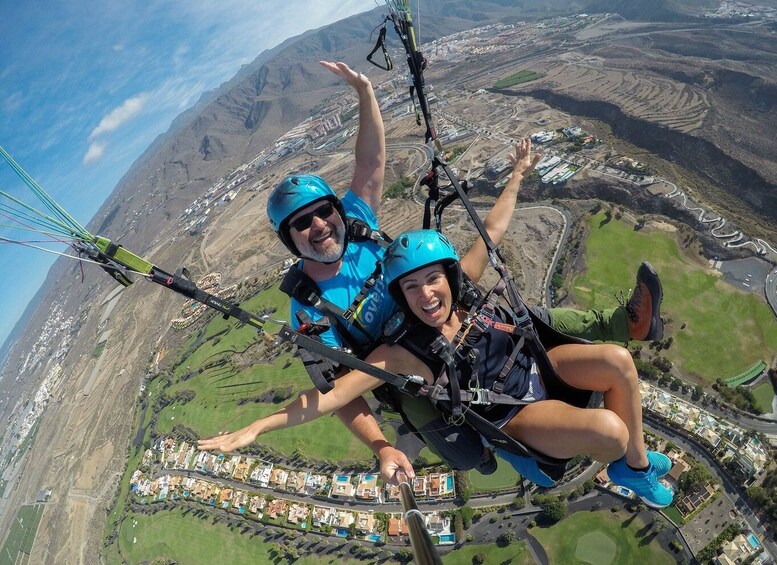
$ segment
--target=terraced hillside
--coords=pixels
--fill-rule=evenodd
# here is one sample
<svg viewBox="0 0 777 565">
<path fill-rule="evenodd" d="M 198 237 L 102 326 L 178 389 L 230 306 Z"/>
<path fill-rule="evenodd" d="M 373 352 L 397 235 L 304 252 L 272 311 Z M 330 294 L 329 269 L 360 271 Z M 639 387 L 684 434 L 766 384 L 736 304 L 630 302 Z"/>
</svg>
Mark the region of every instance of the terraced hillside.
<svg viewBox="0 0 777 565">
<path fill-rule="evenodd" d="M 607 59 L 600 56 L 584 56 L 578 53 L 571 53 L 564 56 L 546 70 L 546 77 L 535 83 L 537 87 L 544 87 L 573 96 L 583 95 L 588 98 L 617 104 L 624 113 L 686 133 L 700 129 L 711 106 L 704 91 L 699 88 L 671 79 L 626 69 L 612 68 Z M 629 57 L 641 58 L 646 55 L 639 50 L 631 47 Z"/>
</svg>

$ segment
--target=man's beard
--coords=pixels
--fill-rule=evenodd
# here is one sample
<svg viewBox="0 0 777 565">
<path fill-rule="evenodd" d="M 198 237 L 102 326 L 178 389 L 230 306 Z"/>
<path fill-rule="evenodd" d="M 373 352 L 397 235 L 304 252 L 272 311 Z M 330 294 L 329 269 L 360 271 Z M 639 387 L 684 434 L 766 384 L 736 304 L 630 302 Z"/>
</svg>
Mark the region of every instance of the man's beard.
<svg viewBox="0 0 777 565">
<path fill-rule="evenodd" d="M 333 225 L 333 236 L 337 242 L 335 245 L 329 245 L 326 251 L 320 251 L 307 239 L 297 245 L 298 250 L 303 258 L 322 263 L 333 263 L 339 260 L 343 254 L 345 242 L 345 226 L 338 222 L 339 225 Z"/>
</svg>

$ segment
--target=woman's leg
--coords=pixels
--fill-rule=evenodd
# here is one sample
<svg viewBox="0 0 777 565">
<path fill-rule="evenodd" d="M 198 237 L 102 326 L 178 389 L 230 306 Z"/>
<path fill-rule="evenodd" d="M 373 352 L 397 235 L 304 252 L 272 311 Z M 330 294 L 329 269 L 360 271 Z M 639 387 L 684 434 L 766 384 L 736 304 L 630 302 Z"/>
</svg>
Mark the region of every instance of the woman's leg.
<svg viewBox="0 0 777 565">
<path fill-rule="evenodd" d="M 639 391 L 637 371 L 630 353 L 625 348 L 611 344 L 582 345 L 578 344 L 569 344 L 556 347 L 548 352 L 549 357 L 559 375 L 567 384 L 582 389 L 603 392 L 605 408 L 616 414 L 628 430 L 628 440 L 625 453 L 627 465 L 638 469 L 647 467 L 649 463 L 643 437 L 641 398 Z"/>
<path fill-rule="evenodd" d="M 618 415 L 608 409 L 598 410 L 578 408 L 557 400 L 541 400 L 526 406 L 505 425 L 503 429 L 506 433 L 540 452 L 552 457 L 563 459 L 571 458 L 583 454 L 589 455 L 598 461 L 610 462 L 623 456 L 629 439 L 629 433 L 625 425 Z"/>
</svg>

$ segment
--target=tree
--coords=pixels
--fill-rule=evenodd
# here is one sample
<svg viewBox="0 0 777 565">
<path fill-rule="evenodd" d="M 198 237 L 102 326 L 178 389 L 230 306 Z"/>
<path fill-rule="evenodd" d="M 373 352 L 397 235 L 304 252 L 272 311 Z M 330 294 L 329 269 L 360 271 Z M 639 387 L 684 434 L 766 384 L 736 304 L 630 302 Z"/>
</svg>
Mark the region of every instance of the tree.
<svg viewBox="0 0 777 565">
<path fill-rule="evenodd" d="M 559 521 L 565 517 L 567 513 L 567 508 L 564 502 L 557 499 L 555 500 L 551 500 L 542 505 L 542 513 L 546 520 L 554 523 Z"/>
<path fill-rule="evenodd" d="M 466 473 L 459 472 L 455 472 L 454 476 L 456 481 L 457 491 L 462 501 L 466 503 L 471 497 L 471 486 L 468 481 Z"/>
<path fill-rule="evenodd" d="M 473 565 L 480 565 L 484 563 L 485 563 L 486 556 L 485 553 L 480 552 L 473 556 L 472 561 Z"/>
<path fill-rule="evenodd" d="M 678 483 L 678 487 L 681 492 L 685 494 L 689 494 L 701 490 L 707 484 L 713 481 L 713 477 L 708 468 L 696 461 L 689 470 L 681 475 Z"/>
<path fill-rule="evenodd" d="M 290 545 L 284 546 L 284 555 L 289 562 L 299 560 L 299 554 L 297 549 Z"/>
<path fill-rule="evenodd" d="M 514 530 L 507 530 L 499 535 L 496 540 L 497 544 L 501 546 L 505 546 L 509 545 L 514 542 L 516 538 Z"/>
<path fill-rule="evenodd" d="M 465 506 L 459 509 L 459 513 L 461 516 L 464 528 L 467 529 L 471 527 L 474 514 L 474 510 L 471 507 Z"/>
</svg>

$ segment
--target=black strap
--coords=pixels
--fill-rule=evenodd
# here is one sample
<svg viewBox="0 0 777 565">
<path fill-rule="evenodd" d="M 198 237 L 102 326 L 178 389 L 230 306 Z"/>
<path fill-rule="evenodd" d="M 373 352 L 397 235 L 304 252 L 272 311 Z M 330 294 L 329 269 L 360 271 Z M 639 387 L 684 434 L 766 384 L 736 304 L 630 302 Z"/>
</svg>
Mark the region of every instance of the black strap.
<svg viewBox="0 0 777 565">
<path fill-rule="evenodd" d="M 113 278 L 122 285 L 126 287 L 131 285 L 134 281 L 127 271 L 111 259 L 107 255 L 90 248 L 73 245 L 77 252 L 85 254 L 92 260 L 100 264 L 101 268 Z M 107 248 L 114 253 L 122 246 L 111 243 Z"/>
<path fill-rule="evenodd" d="M 425 380 L 419 376 L 406 376 L 394 374 L 374 366 L 347 353 L 327 346 L 311 337 L 300 334 L 284 324 L 277 334 L 280 339 L 326 357 L 344 366 L 358 370 L 388 383 L 409 395 L 419 395 L 421 390 L 426 384 Z"/>
<path fill-rule="evenodd" d="M 386 31 L 386 24 L 387 20 L 384 19 L 384 21 L 380 30 L 377 41 L 372 51 L 367 55 L 366 59 L 372 64 L 386 71 L 389 71 L 393 69 L 393 63 L 385 45 Z M 385 66 L 373 60 L 372 57 L 379 49 L 381 49 L 385 60 Z"/>
<path fill-rule="evenodd" d="M 297 354 L 302 361 L 304 367 L 316 389 L 325 394 L 333 389 L 333 380 L 340 367 L 334 361 L 301 347 L 297 347 Z M 305 311 L 301 310 L 295 314 L 300 324 L 298 332 L 312 337 L 320 341 L 319 336 L 330 328 L 329 319 L 324 317 L 314 322 Z"/>
<path fill-rule="evenodd" d="M 294 298 L 304 305 L 314 307 L 330 320 L 341 337 L 352 351 L 358 351 L 360 346 L 346 324 L 352 316 L 352 312 L 346 315 L 346 310 L 323 298 L 321 289 L 312 279 L 300 269 L 298 263 L 291 266 L 282 280 L 279 289 L 289 296 Z M 361 333 L 370 343 L 374 341 L 372 336 L 354 320 L 351 326 Z M 359 306 L 352 305 L 354 310 Z"/>
<path fill-rule="evenodd" d="M 347 321 L 351 321 L 357 309 L 366 296 L 366 295 L 375 283 L 380 278 L 382 267 L 381 263 L 377 263 L 374 271 L 365 281 L 361 289 L 354 299 L 351 304 L 343 313 L 343 318 Z M 359 327 L 355 319 L 353 323 Z M 373 340 L 370 336 L 370 341 L 374 341 Z"/>
<path fill-rule="evenodd" d="M 346 221 L 349 239 L 349 241 L 361 242 L 370 241 L 386 249 L 393 240 L 384 232 L 380 230 L 371 228 L 365 221 L 359 219 L 348 217 Z"/>
<path fill-rule="evenodd" d="M 422 225 L 423 229 L 430 229 L 431 225 L 432 207 L 434 203 L 436 208 L 436 204 L 439 197 L 438 175 L 436 169 L 433 168 L 420 182 L 420 185 L 428 187 L 428 196 L 425 201 L 424 208 L 423 222 Z"/>
<path fill-rule="evenodd" d="M 181 268 L 171 275 L 155 266 L 153 266 L 149 275 L 151 281 L 171 289 L 176 292 L 203 304 L 222 313 L 225 319 L 231 317 L 263 331 L 264 320 L 241 308 L 236 304 L 199 289 L 194 282 L 189 279 L 190 275 L 187 269 Z"/>
</svg>

